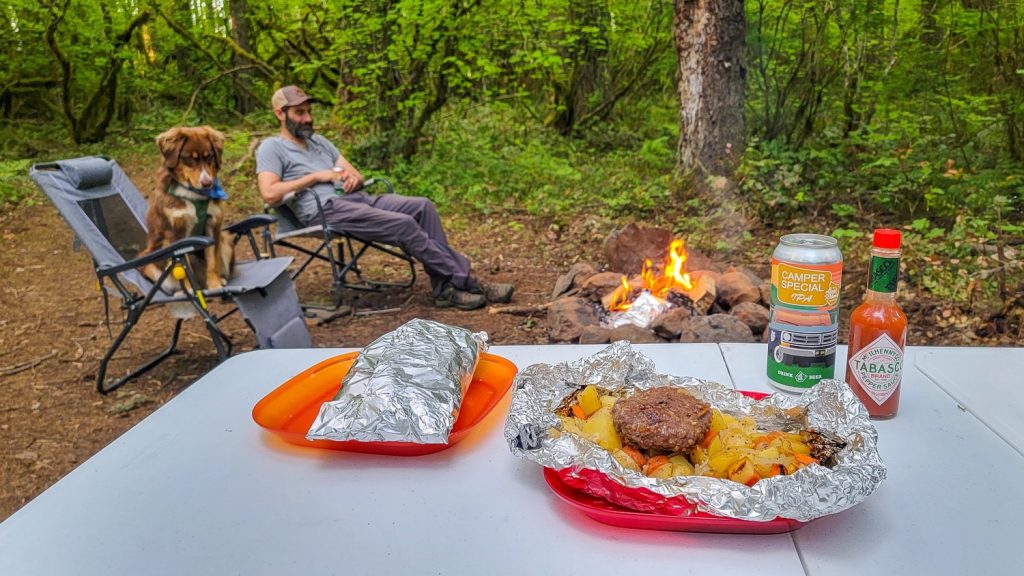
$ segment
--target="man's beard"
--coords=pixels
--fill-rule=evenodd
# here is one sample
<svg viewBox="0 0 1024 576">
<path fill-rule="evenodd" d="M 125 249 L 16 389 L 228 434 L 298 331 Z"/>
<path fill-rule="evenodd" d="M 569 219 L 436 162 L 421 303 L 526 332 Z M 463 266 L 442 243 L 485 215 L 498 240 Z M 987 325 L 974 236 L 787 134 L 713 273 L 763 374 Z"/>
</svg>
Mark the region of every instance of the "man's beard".
<svg viewBox="0 0 1024 576">
<path fill-rule="evenodd" d="M 315 132 L 312 122 L 306 123 L 299 123 L 294 121 L 290 118 L 286 116 L 285 121 L 286 128 L 288 132 L 298 139 L 303 140 L 309 139 Z"/>
</svg>

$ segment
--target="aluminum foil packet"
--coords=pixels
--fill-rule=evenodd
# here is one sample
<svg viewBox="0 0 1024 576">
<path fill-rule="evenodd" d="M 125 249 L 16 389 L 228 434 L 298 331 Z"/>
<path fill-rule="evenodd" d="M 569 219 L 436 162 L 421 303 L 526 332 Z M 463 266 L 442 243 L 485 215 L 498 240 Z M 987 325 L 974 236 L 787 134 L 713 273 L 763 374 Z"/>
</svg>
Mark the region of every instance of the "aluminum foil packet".
<svg viewBox="0 0 1024 576">
<path fill-rule="evenodd" d="M 481 353 L 486 350 L 487 333 L 473 333 L 465 329 L 421 319 L 414 319 L 377 339 L 362 350 L 342 382 L 341 388 L 334 399 L 323 404 L 307 435 L 308 440 L 320 440 L 378 442 L 382 441 L 445 444 L 456 421 L 464 394 L 470 384 Z"/>
<path fill-rule="evenodd" d="M 610 313 L 605 323 L 606 327 L 615 328 L 627 325 L 633 325 L 646 328 L 660 315 L 670 308 L 669 303 L 654 296 L 649 292 L 644 291 L 634 300 L 631 306 L 627 311 Z"/>
<path fill-rule="evenodd" d="M 513 454 L 561 472 L 562 479 L 576 479 L 569 485 L 590 487 L 588 492 L 641 511 L 686 515 L 698 511 L 750 521 L 770 521 L 780 517 L 805 522 L 852 507 L 867 498 L 886 477 L 886 469 L 877 450 L 877 434 L 863 405 L 843 381 L 825 380 L 800 396 L 773 394 L 758 402 L 724 385 L 691 377 L 672 376 L 655 373 L 654 362 L 633 349 L 628 342 L 618 341 L 590 358 L 556 365 L 535 364 L 519 372 L 513 386 L 513 400 L 503 433 Z M 810 465 L 791 475 L 782 475 L 760 480 L 750 487 L 723 479 L 689 475 L 657 480 L 621 466 L 608 451 L 588 440 L 564 431 L 555 410 L 569 396 L 585 385 L 594 385 L 616 393 L 666 386 L 681 387 L 720 410 L 737 417 L 752 416 L 760 429 L 793 432 L 809 428 L 837 435 L 847 442 L 832 468 Z"/>
</svg>

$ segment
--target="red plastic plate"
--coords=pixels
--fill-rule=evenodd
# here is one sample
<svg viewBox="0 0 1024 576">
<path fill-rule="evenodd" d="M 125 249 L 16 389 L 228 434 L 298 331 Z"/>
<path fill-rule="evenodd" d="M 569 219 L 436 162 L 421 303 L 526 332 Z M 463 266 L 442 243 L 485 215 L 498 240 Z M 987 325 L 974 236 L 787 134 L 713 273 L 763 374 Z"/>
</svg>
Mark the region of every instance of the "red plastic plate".
<svg viewBox="0 0 1024 576">
<path fill-rule="evenodd" d="M 473 379 L 465 394 L 457 420 L 446 444 L 421 444 L 409 442 L 309 441 L 305 436 L 324 402 L 331 400 L 340 389 L 341 383 L 357 356 L 357 351 L 327 359 L 311 367 L 287 381 L 258 402 L 253 409 L 252 415 L 256 423 L 292 444 L 335 450 L 388 455 L 413 456 L 429 454 L 449 448 L 467 436 L 501 400 L 508 391 L 517 372 L 516 366 L 507 359 L 488 353 L 481 354 Z"/>
<path fill-rule="evenodd" d="M 548 485 L 558 497 L 590 518 L 609 525 L 628 528 L 675 531 L 750 534 L 773 534 L 789 532 L 799 528 L 807 523 L 781 518 L 766 522 L 757 522 L 718 516 L 700 512 L 687 516 L 679 516 L 641 512 L 620 507 L 605 500 L 571 488 L 564 483 L 556 470 L 544 468 L 544 477 Z"/>
<path fill-rule="evenodd" d="M 789 532 L 799 528 L 807 523 L 780 517 L 767 522 L 757 522 L 718 516 L 702 512 L 697 512 L 687 516 L 642 512 L 622 507 L 603 499 L 578 490 L 565 483 L 556 469 L 544 468 L 544 478 L 551 489 L 562 500 L 594 520 L 614 526 L 630 528 L 675 531 L 750 534 L 773 534 Z M 758 401 L 769 394 L 758 392 L 740 391 L 746 395 Z"/>
</svg>

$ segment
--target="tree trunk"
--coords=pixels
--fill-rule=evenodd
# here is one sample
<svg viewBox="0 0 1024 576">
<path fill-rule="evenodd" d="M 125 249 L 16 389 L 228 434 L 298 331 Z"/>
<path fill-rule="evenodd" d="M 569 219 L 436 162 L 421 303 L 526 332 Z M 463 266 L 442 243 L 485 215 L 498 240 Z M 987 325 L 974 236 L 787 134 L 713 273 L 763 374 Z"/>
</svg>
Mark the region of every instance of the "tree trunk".
<svg viewBox="0 0 1024 576">
<path fill-rule="evenodd" d="M 609 40 L 608 35 L 611 22 L 611 15 L 607 0 L 575 0 L 568 3 L 568 17 L 577 40 L 562 50 L 562 55 L 571 68 L 564 85 L 556 85 L 554 90 L 555 112 L 553 127 L 562 135 L 570 134 L 578 122 L 589 110 L 588 102 L 595 93 L 602 92 L 607 82 L 606 73 Z"/>
<path fill-rule="evenodd" d="M 229 0 L 231 33 L 236 44 L 246 52 L 251 52 L 250 39 L 250 28 L 248 16 L 247 0 Z M 241 115 L 245 115 L 253 111 L 257 105 L 252 96 L 252 85 L 251 72 L 247 70 L 234 75 L 236 111 Z M 236 52 L 233 57 L 235 68 L 252 64 L 248 59 Z"/>
<path fill-rule="evenodd" d="M 711 174 L 726 174 L 732 171 L 745 143 L 744 108 L 745 69 L 742 58 L 745 30 L 743 0 L 675 0 L 674 36 L 678 59 L 678 88 L 680 99 L 680 138 L 678 148 L 678 164 L 685 172 L 698 169 Z"/>
</svg>

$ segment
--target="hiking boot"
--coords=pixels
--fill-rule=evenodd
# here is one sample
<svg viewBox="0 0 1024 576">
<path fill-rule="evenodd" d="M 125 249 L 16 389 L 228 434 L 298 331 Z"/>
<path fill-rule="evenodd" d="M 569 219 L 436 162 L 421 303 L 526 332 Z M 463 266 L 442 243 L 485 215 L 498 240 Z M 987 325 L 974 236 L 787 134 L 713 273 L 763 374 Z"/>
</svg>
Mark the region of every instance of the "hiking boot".
<svg viewBox="0 0 1024 576">
<path fill-rule="evenodd" d="M 486 296 L 479 294 L 473 294 L 469 292 L 457 289 L 449 284 L 444 289 L 439 296 L 435 297 L 435 306 L 441 308 L 454 307 L 465 311 L 478 309 L 484 306 L 487 302 Z"/>
<path fill-rule="evenodd" d="M 510 302 L 515 288 L 513 284 L 507 283 L 494 283 L 483 280 L 476 276 L 470 276 L 466 282 L 466 291 L 475 294 L 480 294 L 484 295 L 489 303 L 506 303 Z"/>
<path fill-rule="evenodd" d="M 515 288 L 513 284 L 507 283 L 493 283 L 482 281 L 480 283 L 483 295 L 489 303 L 510 303 Z"/>
</svg>

